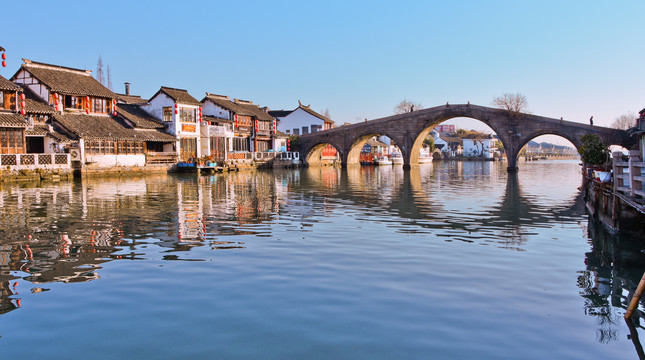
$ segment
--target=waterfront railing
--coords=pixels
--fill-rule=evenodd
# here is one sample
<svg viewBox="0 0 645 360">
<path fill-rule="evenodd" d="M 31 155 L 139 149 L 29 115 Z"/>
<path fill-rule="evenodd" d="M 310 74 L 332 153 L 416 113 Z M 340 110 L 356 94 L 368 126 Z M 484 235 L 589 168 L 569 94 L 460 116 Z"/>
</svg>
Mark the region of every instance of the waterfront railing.
<svg viewBox="0 0 645 360">
<path fill-rule="evenodd" d="M 630 150 L 627 160 L 623 159 L 623 152 L 614 152 L 613 155 L 614 192 L 619 192 L 634 197 L 643 199 L 645 196 L 645 192 L 643 186 L 643 182 L 645 182 L 645 164 L 642 160 L 640 152 L 636 150 Z"/>
<path fill-rule="evenodd" d="M 38 154 L 0 154 L 0 163 L 4 170 L 24 170 L 47 169 L 71 169 L 70 154 L 64 153 L 40 153 Z"/>
</svg>

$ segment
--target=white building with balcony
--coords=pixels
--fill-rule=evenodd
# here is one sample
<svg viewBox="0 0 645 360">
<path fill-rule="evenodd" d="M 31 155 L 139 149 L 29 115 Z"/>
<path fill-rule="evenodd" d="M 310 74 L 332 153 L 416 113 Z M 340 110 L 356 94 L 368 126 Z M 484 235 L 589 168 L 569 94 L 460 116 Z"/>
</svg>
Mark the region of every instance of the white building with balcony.
<svg viewBox="0 0 645 360">
<path fill-rule="evenodd" d="M 164 124 L 167 133 L 177 138 L 176 150 L 179 155 L 179 159 L 182 161 L 201 157 L 200 130 L 200 124 L 202 116 L 201 103 L 187 92 L 187 90 L 167 87 L 162 86 L 158 92 L 145 104 L 141 105 L 141 108 Z"/>
</svg>

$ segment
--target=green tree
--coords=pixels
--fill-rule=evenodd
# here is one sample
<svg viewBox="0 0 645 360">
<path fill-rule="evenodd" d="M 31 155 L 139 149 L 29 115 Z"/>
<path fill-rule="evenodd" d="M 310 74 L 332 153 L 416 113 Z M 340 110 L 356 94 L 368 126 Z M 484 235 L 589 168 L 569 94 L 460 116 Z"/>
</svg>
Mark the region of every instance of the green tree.
<svg viewBox="0 0 645 360">
<path fill-rule="evenodd" d="M 289 139 L 290 145 L 290 150 L 291 152 L 295 152 L 300 150 L 300 137 L 296 135 L 290 135 L 288 139 Z"/>
<path fill-rule="evenodd" d="M 589 134 L 581 136 L 581 140 L 582 144 L 578 149 L 581 159 L 585 165 L 596 166 L 603 165 L 608 161 L 609 157 L 609 152 L 608 147 L 597 135 L 593 134 Z"/>
<path fill-rule="evenodd" d="M 423 144 L 430 148 L 430 152 L 433 152 L 435 148 L 435 142 L 433 137 L 431 136 L 427 136 L 424 140 Z"/>
</svg>

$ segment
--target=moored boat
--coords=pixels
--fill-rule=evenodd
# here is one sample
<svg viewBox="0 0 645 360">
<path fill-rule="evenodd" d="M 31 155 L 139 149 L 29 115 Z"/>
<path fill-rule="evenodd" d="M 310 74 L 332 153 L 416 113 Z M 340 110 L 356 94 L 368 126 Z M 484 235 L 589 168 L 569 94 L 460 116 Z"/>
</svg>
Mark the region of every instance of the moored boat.
<svg viewBox="0 0 645 360">
<path fill-rule="evenodd" d="M 391 161 L 387 155 L 381 155 L 377 158 L 376 163 L 378 165 L 392 165 L 393 162 Z"/>
<path fill-rule="evenodd" d="M 403 165 L 404 163 L 401 153 L 393 153 L 391 156 L 391 160 L 393 165 Z"/>
</svg>

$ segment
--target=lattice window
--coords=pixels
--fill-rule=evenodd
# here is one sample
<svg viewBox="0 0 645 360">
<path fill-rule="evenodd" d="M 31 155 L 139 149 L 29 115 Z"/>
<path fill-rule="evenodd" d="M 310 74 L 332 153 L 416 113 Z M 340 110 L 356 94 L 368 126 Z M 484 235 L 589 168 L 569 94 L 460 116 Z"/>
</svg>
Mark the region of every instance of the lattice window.
<svg viewBox="0 0 645 360">
<path fill-rule="evenodd" d="M 20 157 L 21 165 L 35 165 L 35 155 L 31 154 L 21 154 Z"/>
<path fill-rule="evenodd" d="M 66 154 L 55 154 L 55 164 L 67 164 L 68 162 L 68 155 Z"/>
<path fill-rule="evenodd" d="M 52 163 L 52 156 L 49 154 L 39 154 L 38 157 L 38 163 L 41 165 L 51 165 Z"/>
<path fill-rule="evenodd" d="M 13 165 L 17 165 L 17 155 L 13 154 L 2 154 L 1 156 L 0 154 L 1 160 L 1 165 L 6 166 Z"/>
</svg>

